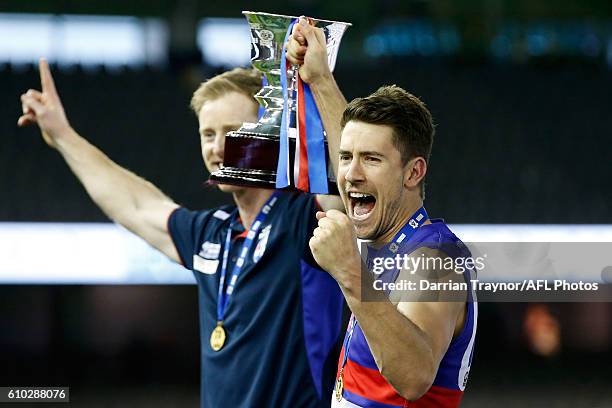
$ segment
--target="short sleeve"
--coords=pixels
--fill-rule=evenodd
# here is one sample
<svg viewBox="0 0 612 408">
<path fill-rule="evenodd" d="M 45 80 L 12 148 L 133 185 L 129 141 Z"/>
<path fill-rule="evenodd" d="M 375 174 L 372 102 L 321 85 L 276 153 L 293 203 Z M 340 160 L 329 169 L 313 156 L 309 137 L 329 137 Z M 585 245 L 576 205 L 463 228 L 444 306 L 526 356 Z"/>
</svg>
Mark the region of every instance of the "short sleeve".
<svg viewBox="0 0 612 408">
<path fill-rule="evenodd" d="M 201 232 L 205 226 L 210 211 L 192 211 L 181 207 L 172 212 L 168 220 L 168 231 L 175 245 L 183 266 L 191 270 L 193 269 L 193 255 L 198 244 L 199 237 Z"/>
</svg>

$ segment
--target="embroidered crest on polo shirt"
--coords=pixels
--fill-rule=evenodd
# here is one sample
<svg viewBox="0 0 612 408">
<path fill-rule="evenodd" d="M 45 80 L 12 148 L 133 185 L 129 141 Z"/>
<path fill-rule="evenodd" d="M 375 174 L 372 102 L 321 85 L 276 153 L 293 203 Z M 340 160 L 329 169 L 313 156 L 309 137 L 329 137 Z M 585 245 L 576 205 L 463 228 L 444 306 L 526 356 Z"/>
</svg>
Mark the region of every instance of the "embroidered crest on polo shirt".
<svg viewBox="0 0 612 408">
<path fill-rule="evenodd" d="M 257 244 L 253 253 L 253 262 L 258 262 L 261 258 L 265 252 L 269 237 L 271 229 L 271 225 L 268 225 L 261 230 L 258 235 L 258 240 Z"/>
</svg>

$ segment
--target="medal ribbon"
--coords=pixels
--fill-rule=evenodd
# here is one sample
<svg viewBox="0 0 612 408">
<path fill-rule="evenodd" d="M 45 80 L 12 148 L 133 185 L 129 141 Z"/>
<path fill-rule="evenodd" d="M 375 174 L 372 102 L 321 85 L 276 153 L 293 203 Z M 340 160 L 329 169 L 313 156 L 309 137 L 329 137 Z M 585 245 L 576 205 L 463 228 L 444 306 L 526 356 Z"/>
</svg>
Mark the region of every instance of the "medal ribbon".
<svg viewBox="0 0 612 408">
<path fill-rule="evenodd" d="M 381 250 L 376 253 L 377 256 L 381 256 L 381 254 L 388 252 L 393 252 L 388 249 L 390 245 L 394 244 L 398 245 L 405 241 L 409 240 L 419 227 L 428 220 L 428 216 L 424 207 L 421 207 L 413 214 L 409 220 L 395 236 L 389 244 L 384 245 L 385 251 Z M 351 341 L 355 327 L 357 324 L 357 320 L 352 313 L 349 328 L 343 346 L 344 350 L 341 367 L 340 368 L 340 374 L 341 376 L 348 358 Z M 368 253 L 368 260 L 370 257 L 370 253 Z"/>
<path fill-rule="evenodd" d="M 280 72 L 281 84 L 283 99 L 283 108 L 280 132 L 280 136 L 279 157 L 277 166 L 276 181 L 276 188 L 284 188 L 289 186 L 289 147 L 288 132 L 290 123 L 289 118 L 290 112 L 288 106 L 287 71 L 289 67 L 286 57 L 286 50 L 283 45 L 281 55 Z M 290 25 L 285 36 L 284 44 L 286 44 L 291 34 L 293 27 L 297 20 L 295 18 Z"/>
<path fill-rule="evenodd" d="M 278 199 L 279 192 L 275 191 L 266 202 L 253 222 L 250 228 L 241 250 L 239 257 L 234 265 L 230 280 L 224 293 L 223 289 L 227 271 L 227 267 L 231 244 L 231 235 L 233 223 L 228 229 L 225 242 L 218 292 L 217 309 L 217 322 L 223 321 L 224 315 L 228 305 L 236 283 L 249 252 L 262 224 Z"/>
</svg>

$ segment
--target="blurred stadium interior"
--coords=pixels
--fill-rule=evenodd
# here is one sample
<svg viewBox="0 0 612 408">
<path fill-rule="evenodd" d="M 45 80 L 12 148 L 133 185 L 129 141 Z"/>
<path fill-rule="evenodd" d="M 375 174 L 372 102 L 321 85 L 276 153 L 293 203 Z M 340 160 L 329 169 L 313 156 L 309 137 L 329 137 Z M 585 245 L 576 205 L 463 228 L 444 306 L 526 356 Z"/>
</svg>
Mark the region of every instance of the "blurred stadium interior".
<svg viewBox="0 0 612 408">
<path fill-rule="evenodd" d="M 612 224 L 611 160 L 612 156 L 612 3 L 603 1 L 434 1 L 420 0 L 356 1 L 349 3 L 308 0 L 210 3 L 192 0 L 140 2 L 72 1 L 57 2 L 5 0 L 0 12 L 156 17 L 166 24 L 169 35 L 164 57 L 152 64 L 63 64 L 59 59 L 51 66 L 72 127 L 121 165 L 150 180 L 176 201 L 195 210 L 228 202 L 228 198 L 206 184 L 207 175 L 201 160 L 196 117 L 189 109 L 190 96 L 200 81 L 224 70 L 203 58 L 196 41 L 199 20 L 211 17 L 240 18 L 241 9 L 327 18 L 352 22 L 340 49 L 335 76 L 347 99 L 368 94 L 383 84 L 396 83 L 421 97 L 430 107 L 438 127 L 427 182 L 426 203 L 429 213 L 452 224 Z M 5 285 L 0 285 L 0 386 L 70 385 L 73 406 L 127 406 L 167 407 L 198 406 L 199 348 L 196 287 L 188 285 Z M 464 401 L 464 407 L 612 407 L 612 306 L 608 303 L 545 304 L 481 304 L 475 357 Z M 2 42 L 15 41 L 3 38 L 0 47 L 0 222 L 108 222 L 58 155 L 43 143 L 36 128 L 21 130 L 15 124 L 20 113 L 19 94 L 40 84 L 34 60 L 14 62 L 14 53 L 2 54 Z M 17 14 L 3 14 L 1 21 L 10 21 Z M 113 257 L 100 247 L 100 257 Z"/>
</svg>

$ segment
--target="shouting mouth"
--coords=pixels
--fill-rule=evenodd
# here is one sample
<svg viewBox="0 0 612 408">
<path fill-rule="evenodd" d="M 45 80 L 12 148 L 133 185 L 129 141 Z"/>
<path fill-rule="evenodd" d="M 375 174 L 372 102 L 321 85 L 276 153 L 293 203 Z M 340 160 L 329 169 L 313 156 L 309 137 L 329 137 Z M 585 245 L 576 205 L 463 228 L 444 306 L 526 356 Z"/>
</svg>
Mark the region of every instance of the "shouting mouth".
<svg viewBox="0 0 612 408">
<path fill-rule="evenodd" d="M 349 211 L 352 218 L 358 221 L 362 221 L 367 219 L 373 211 L 376 204 L 376 198 L 372 195 L 366 193 L 358 192 L 348 192 L 349 204 L 350 204 Z"/>
</svg>

